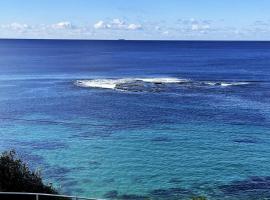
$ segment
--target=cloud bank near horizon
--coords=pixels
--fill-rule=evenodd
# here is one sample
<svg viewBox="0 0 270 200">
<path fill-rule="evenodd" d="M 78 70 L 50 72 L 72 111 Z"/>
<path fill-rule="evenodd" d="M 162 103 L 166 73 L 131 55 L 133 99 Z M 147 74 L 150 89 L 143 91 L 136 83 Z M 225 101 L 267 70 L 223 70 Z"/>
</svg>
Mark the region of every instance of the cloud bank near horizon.
<svg viewBox="0 0 270 200">
<path fill-rule="evenodd" d="M 176 19 L 178 20 L 168 22 L 164 21 L 152 21 L 154 22 L 144 21 L 136 22 L 128 20 L 124 18 L 114 18 L 110 19 L 100 19 L 93 23 L 78 24 L 70 22 L 69 20 L 56 22 L 51 24 L 31 24 L 14 22 L 7 24 L 0 24 L 0 38 L 35 38 L 64 39 L 62 38 L 71 39 L 117 39 L 121 38 L 128 39 L 173 39 L 177 40 L 186 39 L 218 39 L 222 40 L 258 38 L 263 39 L 267 38 L 270 34 L 270 20 L 261 21 L 259 20 L 253 22 L 248 25 L 240 27 L 234 26 L 226 26 L 223 20 L 215 20 L 217 21 L 191 18 L 189 19 Z"/>
</svg>

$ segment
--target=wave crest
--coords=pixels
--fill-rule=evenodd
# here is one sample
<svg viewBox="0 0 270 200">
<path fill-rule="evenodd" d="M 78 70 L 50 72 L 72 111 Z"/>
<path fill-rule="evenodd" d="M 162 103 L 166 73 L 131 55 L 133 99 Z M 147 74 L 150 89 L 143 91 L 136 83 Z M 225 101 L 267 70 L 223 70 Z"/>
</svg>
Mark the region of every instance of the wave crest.
<svg viewBox="0 0 270 200">
<path fill-rule="evenodd" d="M 126 83 L 132 80 L 128 79 L 94 79 L 92 80 L 79 80 L 75 81 L 75 85 L 82 87 L 100 88 L 109 89 L 115 89 L 117 85 L 122 83 Z"/>
</svg>

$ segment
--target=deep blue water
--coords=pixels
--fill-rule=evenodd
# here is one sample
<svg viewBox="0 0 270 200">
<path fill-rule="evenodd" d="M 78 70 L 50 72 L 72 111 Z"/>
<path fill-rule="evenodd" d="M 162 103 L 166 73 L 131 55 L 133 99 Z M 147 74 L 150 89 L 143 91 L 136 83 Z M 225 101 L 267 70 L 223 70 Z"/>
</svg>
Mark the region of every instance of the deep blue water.
<svg viewBox="0 0 270 200">
<path fill-rule="evenodd" d="M 211 199 L 270 199 L 270 42 L 226 42 L 170 41 L 87 41 L 43 40 L 0 40 L 0 150 L 16 149 L 20 156 L 34 168 L 41 168 L 45 179 L 59 188 L 62 193 L 84 196 L 117 199 L 189 199 L 193 196 L 203 195 Z"/>
</svg>

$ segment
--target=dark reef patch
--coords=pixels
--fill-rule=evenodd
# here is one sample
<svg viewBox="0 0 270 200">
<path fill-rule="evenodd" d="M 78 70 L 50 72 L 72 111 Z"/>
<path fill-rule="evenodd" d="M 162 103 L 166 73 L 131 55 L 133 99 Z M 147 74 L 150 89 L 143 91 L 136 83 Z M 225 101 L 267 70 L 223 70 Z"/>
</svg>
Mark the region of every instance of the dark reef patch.
<svg viewBox="0 0 270 200">
<path fill-rule="evenodd" d="M 110 191 L 104 194 L 103 196 L 104 198 L 115 199 L 118 197 L 118 191 L 114 190 L 113 190 L 111 191 Z"/>
<path fill-rule="evenodd" d="M 81 194 L 85 191 L 81 188 L 75 188 L 74 191 L 75 192 L 78 194 Z"/>
<path fill-rule="evenodd" d="M 110 129 L 106 130 L 101 130 L 89 132 L 82 132 L 77 134 L 73 134 L 72 137 L 75 138 L 81 138 L 87 140 L 92 140 L 96 138 L 106 138 L 111 136 L 112 132 Z"/>
<path fill-rule="evenodd" d="M 72 170 L 68 168 L 64 167 L 51 167 L 50 170 L 51 173 L 52 171 L 52 174 L 66 174 L 71 172 Z"/>
<path fill-rule="evenodd" d="M 97 161 L 93 160 L 91 160 L 87 163 L 92 166 L 93 165 L 97 166 L 98 164 L 98 166 L 102 164 L 101 163 Z"/>
<path fill-rule="evenodd" d="M 184 198 L 188 198 L 194 196 L 194 193 L 192 191 L 182 188 L 170 188 L 168 189 L 159 189 L 153 190 L 149 192 L 150 197 L 154 198 L 155 199 L 170 199 L 174 200 Z"/>
<path fill-rule="evenodd" d="M 58 181 L 56 182 L 63 183 L 61 182 L 66 182 L 74 180 L 73 178 L 65 177 L 61 175 L 56 177 L 54 175 L 54 178 Z"/>
<path fill-rule="evenodd" d="M 117 199 L 122 200 L 146 200 L 151 199 L 147 196 L 142 195 L 130 194 L 126 194 L 122 195 L 119 195 L 117 198 Z"/>
<path fill-rule="evenodd" d="M 108 192 L 103 195 L 103 197 L 108 199 L 127 200 L 171 200 L 190 199 L 193 197 L 194 197 L 194 193 L 193 193 L 189 190 L 188 190 L 181 188 L 170 188 L 168 189 L 158 189 L 150 191 L 149 193 L 145 195 L 129 194 L 123 194 L 119 195 L 119 193 L 117 190 L 113 190 Z"/>
<path fill-rule="evenodd" d="M 119 195 L 118 191 L 114 190 L 113 190 L 111 191 L 110 191 L 104 194 L 103 197 L 109 199 L 125 200 L 146 200 L 151 199 L 147 196 L 142 195 L 130 194 L 125 194 Z"/>
<path fill-rule="evenodd" d="M 82 171 L 88 169 L 84 166 L 79 166 L 75 167 L 69 168 L 70 171 Z"/>
<path fill-rule="evenodd" d="M 91 184 L 93 181 L 90 179 L 83 179 L 82 178 L 81 183 L 86 184 Z"/>
<path fill-rule="evenodd" d="M 167 182 L 170 183 L 177 184 L 181 183 L 181 180 L 177 178 L 172 178 Z"/>
<path fill-rule="evenodd" d="M 65 167 L 48 167 L 44 172 L 45 176 L 49 177 L 53 176 L 55 178 L 60 181 L 64 181 L 68 179 L 66 178 L 68 174 L 69 173 L 73 170 L 70 169 Z"/>
<path fill-rule="evenodd" d="M 123 83 L 119 84 L 116 85 L 116 89 L 124 91 L 135 92 L 161 92 L 165 90 L 166 90 L 166 85 L 160 82 L 161 83 L 154 83 L 146 82 L 139 80 L 135 80 L 137 81 Z"/>
<path fill-rule="evenodd" d="M 144 179 L 143 177 L 133 177 L 132 180 L 132 182 L 136 184 L 137 183 L 141 183 L 145 180 Z"/>
<path fill-rule="evenodd" d="M 170 142 L 171 140 L 169 137 L 165 136 L 157 136 L 159 137 L 152 138 L 151 141 L 154 142 Z"/>
<path fill-rule="evenodd" d="M 263 177 L 255 176 L 249 178 L 245 180 L 238 181 L 234 181 L 230 184 L 221 186 L 218 188 L 226 195 L 238 198 L 245 198 L 250 199 L 248 198 L 261 199 L 270 198 L 270 176 Z"/>
<path fill-rule="evenodd" d="M 247 139 L 243 138 L 245 139 L 237 139 L 233 140 L 233 142 L 238 143 L 242 143 L 251 144 L 258 143 L 258 141 L 256 139 L 252 138 L 245 138 Z"/>
<path fill-rule="evenodd" d="M 20 151 L 19 156 L 24 160 L 25 160 L 30 163 L 36 163 L 40 164 L 45 165 L 45 162 L 43 157 L 38 155 L 32 154 L 28 152 Z"/>
<path fill-rule="evenodd" d="M 107 183 L 111 183 L 115 182 L 115 179 L 113 178 L 107 178 L 102 180 L 104 181 L 102 182 Z"/>
<path fill-rule="evenodd" d="M 68 180 L 70 181 L 65 181 L 61 183 L 61 186 L 65 188 L 68 187 L 73 187 L 77 185 L 78 185 L 78 181 L 74 180 Z"/>
<path fill-rule="evenodd" d="M 58 141 L 46 140 L 48 141 L 23 141 L 17 141 L 18 145 L 23 146 L 27 146 L 32 149 L 37 150 L 41 150 L 39 149 L 46 150 L 55 150 L 67 148 L 69 146 L 66 143 Z"/>
</svg>

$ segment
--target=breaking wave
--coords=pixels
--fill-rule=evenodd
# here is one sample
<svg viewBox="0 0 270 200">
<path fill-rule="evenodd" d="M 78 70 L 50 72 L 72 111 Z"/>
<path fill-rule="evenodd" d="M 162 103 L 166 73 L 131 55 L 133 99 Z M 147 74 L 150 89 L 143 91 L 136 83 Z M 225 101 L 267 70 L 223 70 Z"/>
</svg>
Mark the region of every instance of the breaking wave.
<svg viewBox="0 0 270 200">
<path fill-rule="evenodd" d="M 251 83 L 247 82 L 229 82 L 218 81 L 214 82 L 203 82 L 203 83 L 208 85 L 211 86 L 220 86 L 222 87 L 235 86 L 247 85 Z"/>
<path fill-rule="evenodd" d="M 207 87 L 224 87 L 241 86 L 250 84 L 250 82 L 238 82 L 216 81 L 199 81 L 187 79 L 183 79 L 168 77 L 164 77 L 162 78 L 122 78 L 116 79 L 110 78 L 83 80 L 76 80 L 74 84 L 80 87 L 91 88 L 112 89 L 116 90 L 131 91 L 139 92 L 140 91 L 161 91 L 169 87 Z"/>
<path fill-rule="evenodd" d="M 75 81 L 76 86 L 85 87 L 99 88 L 110 89 L 115 89 L 118 84 L 120 84 L 127 83 L 131 81 L 130 79 L 95 79 L 91 80 L 79 80 Z"/>
<path fill-rule="evenodd" d="M 83 80 L 79 80 L 75 81 L 75 85 L 82 87 L 102 88 L 107 89 L 117 89 L 118 86 L 125 84 L 130 84 L 134 83 L 135 84 L 144 83 L 163 84 L 167 84 L 188 82 L 190 80 L 185 79 L 171 78 L 121 78 L 119 79 L 99 79 Z"/>
<path fill-rule="evenodd" d="M 190 82 L 188 81 L 190 80 L 186 79 L 172 78 L 166 77 L 168 78 L 140 78 L 136 80 L 140 80 L 145 82 L 156 83 L 161 83 L 159 84 L 166 83 L 177 83 Z"/>
</svg>

